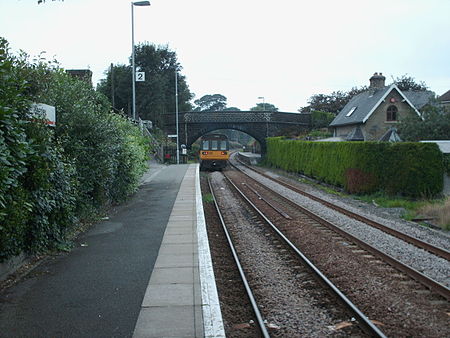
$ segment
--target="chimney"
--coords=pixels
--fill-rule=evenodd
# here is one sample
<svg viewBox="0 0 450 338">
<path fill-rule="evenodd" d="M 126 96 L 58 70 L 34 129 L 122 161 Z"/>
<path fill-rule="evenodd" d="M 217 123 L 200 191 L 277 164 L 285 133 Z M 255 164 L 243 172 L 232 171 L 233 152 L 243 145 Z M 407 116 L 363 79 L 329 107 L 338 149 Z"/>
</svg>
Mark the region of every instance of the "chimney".
<svg viewBox="0 0 450 338">
<path fill-rule="evenodd" d="M 385 80 L 386 78 L 381 74 L 383 73 L 374 73 L 374 74 L 370 79 L 370 84 L 369 88 L 377 89 L 384 88 L 385 86 Z"/>
</svg>

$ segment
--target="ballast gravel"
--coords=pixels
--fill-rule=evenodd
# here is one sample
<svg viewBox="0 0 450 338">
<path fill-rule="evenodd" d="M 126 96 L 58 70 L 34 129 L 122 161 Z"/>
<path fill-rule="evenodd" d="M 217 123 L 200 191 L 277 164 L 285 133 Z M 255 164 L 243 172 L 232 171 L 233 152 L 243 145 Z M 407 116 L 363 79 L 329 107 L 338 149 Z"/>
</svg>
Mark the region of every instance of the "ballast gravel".
<svg viewBox="0 0 450 338">
<path fill-rule="evenodd" d="M 349 232 L 354 236 L 372 245 L 378 249 L 444 285 L 450 288 L 450 263 L 444 259 L 414 246 L 363 223 L 338 213 L 319 203 L 295 192 L 247 168 L 240 166 L 246 173 L 260 182 L 271 187 L 275 191 Z M 408 222 L 397 217 L 390 215 L 387 210 L 375 207 L 363 202 L 325 193 L 311 186 L 290 180 L 289 184 L 294 184 L 314 195 L 357 213 L 362 213 L 367 217 L 404 233 L 445 249 L 450 250 L 450 235 L 442 231 L 426 228 L 412 222 Z M 270 172 L 276 179 L 281 179 L 280 175 Z"/>
</svg>

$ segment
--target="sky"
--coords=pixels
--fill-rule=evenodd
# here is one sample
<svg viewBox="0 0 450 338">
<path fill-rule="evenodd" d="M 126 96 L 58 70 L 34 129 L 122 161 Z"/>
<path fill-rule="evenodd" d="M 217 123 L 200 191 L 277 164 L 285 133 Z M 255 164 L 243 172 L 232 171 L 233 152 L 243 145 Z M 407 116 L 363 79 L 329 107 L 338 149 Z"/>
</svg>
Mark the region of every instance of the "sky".
<svg viewBox="0 0 450 338">
<path fill-rule="evenodd" d="M 377 72 L 384 73 L 387 85 L 395 78 L 406 75 L 424 83 L 439 96 L 450 89 L 450 0 L 270 0 L 150 0 L 151 7 L 134 7 L 135 44 L 146 42 L 165 45 L 176 52 L 184 75 L 195 100 L 207 94 L 221 94 L 227 97 L 227 106 L 247 110 L 264 101 L 275 105 L 280 111 L 293 112 L 308 104 L 308 99 L 315 94 L 329 94 L 334 91 L 347 91 L 354 87 L 368 85 L 370 76 Z M 77 0 L 49 1 L 38 5 L 36 0 L 0 0 L 0 35 L 7 39 L 13 52 L 24 51 L 33 57 L 43 52 L 48 59 L 56 58 L 64 69 L 91 69 L 94 85 L 103 78 L 110 64 L 127 64 L 131 53 L 131 0 Z"/>
</svg>

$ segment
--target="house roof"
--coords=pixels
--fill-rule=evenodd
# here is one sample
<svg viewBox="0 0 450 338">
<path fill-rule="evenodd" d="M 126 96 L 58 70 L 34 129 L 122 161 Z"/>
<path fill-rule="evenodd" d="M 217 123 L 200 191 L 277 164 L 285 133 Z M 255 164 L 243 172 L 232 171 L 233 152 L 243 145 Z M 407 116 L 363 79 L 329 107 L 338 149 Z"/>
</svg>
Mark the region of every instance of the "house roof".
<svg viewBox="0 0 450 338">
<path fill-rule="evenodd" d="M 450 102 L 450 90 L 447 91 L 447 92 L 440 96 L 438 100 L 442 102 Z"/>
<path fill-rule="evenodd" d="M 397 132 L 397 129 L 395 128 L 390 128 L 379 140 L 379 141 L 386 142 L 400 142 L 402 141 Z"/>
<path fill-rule="evenodd" d="M 364 136 L 361 129 L 359 125 L 358 125 L 347 135 L 346 140 L 347 141 L 364 141 Z"/>
<path fill-rule="evenodd" d="M 434 92 L 428 91 L 415 91 L 409 90 L 407 91 L 403 91 L 403 93 L 418 110 L 422 108 L 427 104 L 429 103 L 430 99 L 434 97 L 435 96 Z"/>
<path fill-rule="evenodd" d="M 390 86 L 386 86 L 382 88 L 372 88 L 353 97 L 330 124 L 331 127 L 334 126 L 348 125 L 365 123 L 375 110 L 382 102 L 391 91 L 395 90 L 403 97 L 404 101 L 414 109 L 418 115 L 420 115 L 417 109 L 423 107 L 434 94 L 433 92 L 424 91 L 420 92 L 408 91 L 402 92 L 394 83 Z"/>
</svg>

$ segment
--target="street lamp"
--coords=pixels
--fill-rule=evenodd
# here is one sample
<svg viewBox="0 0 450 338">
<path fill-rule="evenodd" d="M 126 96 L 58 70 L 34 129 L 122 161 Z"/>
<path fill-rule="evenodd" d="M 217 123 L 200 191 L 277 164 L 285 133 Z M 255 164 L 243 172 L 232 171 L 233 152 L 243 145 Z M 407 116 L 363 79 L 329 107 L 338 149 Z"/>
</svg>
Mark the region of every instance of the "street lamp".
<svg viewBox="0 0 450 338">
<path fill-rule="evenodd" d="M 138 1 L 134 2 L 131 2 L 131 8 L 132 30 L 132 110 L 133 120 L 137 119 L 136 118 L 136 104 L 135 83 L 135 56 L 134 35 L 134 6 L 150 6 L 150 2 L 148 1 Z"/>
<path fill-rule="evenodd" d="M 177 83 L 178 79 L 177 72 L 177 68 L 175 71 L 175 96 L 176 116 L 176 143 L 177 151 L 176 149 L 177 164 L 181 163 L 180 162 L 179 149 L 179 125 L 178 106 L 178 87 Z"/>
<path fill-rule="evenodd" d="M 263 103 L 263 109 L 265 112 L 265 97 L 261 97 L 263 96 L 259 97 L 258 98 L 258 99 L 262 99 Z"/>
</svg>

